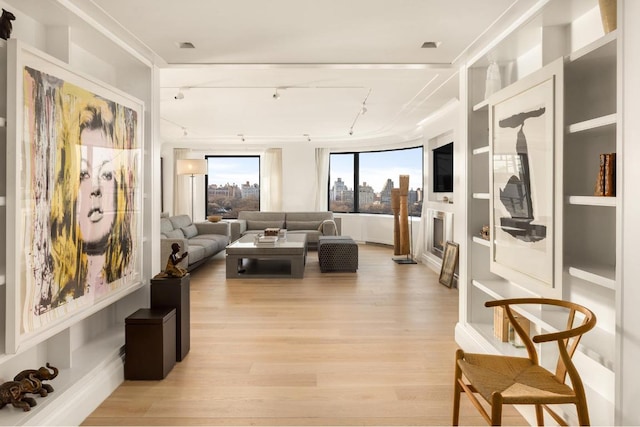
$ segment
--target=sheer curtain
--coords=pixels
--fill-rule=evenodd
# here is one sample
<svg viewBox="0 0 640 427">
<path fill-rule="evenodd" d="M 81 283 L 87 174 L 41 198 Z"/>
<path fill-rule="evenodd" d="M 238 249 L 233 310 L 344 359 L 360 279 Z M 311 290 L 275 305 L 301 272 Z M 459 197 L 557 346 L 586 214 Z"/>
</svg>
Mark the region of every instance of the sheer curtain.
<svg viewBox="0 0 640 427">
<path fill-rule="evenodd" d="M 416 245 L 413 249 L 413 256 L 415 261 L 420 261 L 426 252 L 426 241 L 425 237 L 426 227 L 426 223 L 427 219 L 426 214 L 428 207 L 425 199 L 427 195 L 427 189 L 423 187 L 423 197 L 422 210 L 418 230 L 418 236 L 417 240 Z M 423 164 L 428 165 L 428 150 L 423 150 Z M 430 173 L 428 170 L 428 174 Z"/>
<path fill-rule="evenodd" d="M 327 202 L 328 198 L 329 163 L 330 155 L 328 148 L 316 148 L 315 153 L 316 181 L 315 210 L 320 211 L 324 211 L 328 210 Z"/>
<path fill-rule="evenodd" d="M 176 170 L 177 160 L 189 158 L 189 154 L 191 150 L 187 149 L 177 148 L 173 150 L 174 159 L 173 168 L 174 177 L 173 194 L 173 215 L 185 214 L 190 215 L 191 203 L 191 198 L 190 177 L 185 175 L 177 175 Z"/>
<path fill-rule="evenodd" d="M 264 154 L 264 167 L 262 172 L 261 185 L 264 189 L 261 192 L 261 210 L 268 211 L 282 211 L 282 150 L 279 148 L 272 148 L 266 150 Z"/>
</svg>

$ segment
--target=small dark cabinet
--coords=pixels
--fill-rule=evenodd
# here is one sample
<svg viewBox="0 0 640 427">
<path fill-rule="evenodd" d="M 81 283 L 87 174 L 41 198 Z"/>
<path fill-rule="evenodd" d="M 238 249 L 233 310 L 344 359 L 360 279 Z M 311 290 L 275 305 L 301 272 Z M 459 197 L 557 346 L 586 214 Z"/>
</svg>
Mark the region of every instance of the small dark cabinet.
<svg viewBox="0 0 640 427">
<path fill-rule="evenodd" d="M 176 313 L 174 308 L 159 308 L 157 309 L 140 309 L 125 319 L 125 361 L 124 372 L 126 380 L 159 380 L 165 378 L 176 363 Z"/>
<path fill-rule="evenodd" d="M 181 362 L 190 350 L 190 275 L 188 274 L 180 278 L 173 278 L 151 279 L 151 308 L 157 308 L 168 307 L 176 309 L 176 360 Z"/>
</svg>

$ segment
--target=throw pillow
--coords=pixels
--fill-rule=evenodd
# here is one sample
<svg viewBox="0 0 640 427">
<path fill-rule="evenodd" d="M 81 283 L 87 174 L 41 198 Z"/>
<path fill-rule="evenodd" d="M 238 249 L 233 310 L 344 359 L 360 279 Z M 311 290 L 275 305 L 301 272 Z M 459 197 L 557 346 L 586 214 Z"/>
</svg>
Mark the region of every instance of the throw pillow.
<svg viewBox="0 0 640 427">
<path fill-rule="evenodd" d="M 195 237 L 198 233 L 196 226 L 192 224 L 186 227 L 182 227 L 181 229 L 184 234 L 184 236 L 188 239 Z"/>
<path fill-rule="evenodd" d="M 334 236 L 338 235 L 337 225 L 336 225 L 335 221 L 331 220 L 324 220 L 321 224 L 319 231 L 323 234 L 321 235 L 330 236 Z"/>
</svg>

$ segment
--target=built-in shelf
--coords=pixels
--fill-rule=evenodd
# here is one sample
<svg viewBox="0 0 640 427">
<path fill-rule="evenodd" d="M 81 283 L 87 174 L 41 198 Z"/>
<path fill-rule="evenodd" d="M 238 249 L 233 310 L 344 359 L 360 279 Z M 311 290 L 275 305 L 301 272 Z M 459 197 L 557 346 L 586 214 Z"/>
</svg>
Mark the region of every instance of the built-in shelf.
<svg viewBox="0 0 640 427">
<path fill-rule="evenodd" d="M 615 267 L 611 266 L 595 266 L 591 265 L 587 266 L 577 265 L 568 267 L 568 273 L 572 276 L 589 282 L 615 291 Z"/>
<path fill-rule="evenodd" d="M 616 197 L 592 196 L 570 196 L 566 199 L 568 203 L 574 205 L 600 206 L 609 207 L 615 207 L 617 203 Z"/>
<path fill-rule="evenodd" d="M 613 113 L 605 116 L 598 117 L 588 120 L 576 123 L 569 125 L 567 129 L 568 133 L 576 133 L 590 130 L 597 129 L 607 126 L 615 125 L 617 122 L 617 114 Z"/>
<path fill-rule="evenodd" d="M 518 285 L 506 280 L 472 280 L 472 285 L 479 289 L 494 299 L 518 298 L 529 297 L 541 297 L 541 295 L 536 294 Z"/>
<path fill-rule="evenodd" d="M 482 199 L 487 200 L 490 198 L 490 194 L 488 193 L 473 193 L 472 197 L 475 199 Z"/>
<path fill-rule="evenodd" d="M 473 242 L 479 244 L 483 246 L 490 247 L 490 241 L 482 238 L 478 236 L 473 236 L 472 238 Z"/>
<path fill-rule="evenodd" d="M 476 155 L 485 153 L 489 153 L 489 145 L 485 146 L 475 149 L 472 151 L 473 155 Z"/>
<path fill-rule="evenodd" d="M 597 327 L 583 336 L 579 349 L 583 353 L 608 369 L 612 370 L 614 359 L 614 334 Z M 514 310 L 518 312 L 540 328 L 544 333 L 562 331 L 566 326 L 566 313 L 559 310 L 549 310 L 541 311 L 540 306 L 531 305 L 529 306 L 514 306 Z M 473 280 L 472 284 L 493 299 L 498 300 L 502 299 L 532 297 L 540 297 L 521 287 L 505 280 Z M 474 324 L 475 328 L 479 324 Z"/>
<path fill-rule="evenodd" d="M 589 60 L 594 60 L 594 55 L 598 49 L 606 46 L 608 48 L 601 51 L 603 56 L 611 57 L 616 55 L 616 45 L 610 42 L 617 40 L 617 29 L 608 33 L 602 37 L 587 45 L 582 48 L 575 51 L 569 55 L 569 61 L 572 62 L 577 60 L 589 54 Z"/>
<path fill-rule="evenodd" d="M 519 348 L 514 346 L 508 342 L 503 342 L 501 341 L 493 335 L 493 325 L 484 323 L 471 323 L 477 333 L 481 335 L 487 343 L 488 343 L 500 354 L 517 357 L 526 357 L 527 353 L 525 348 Z"/>
<path fill-rule="evenodd" d="M 486 99 L 473 106 L 473 112 L 478 111 L 489 108 L 488 107 L 488 99 Z"/>
</svg>

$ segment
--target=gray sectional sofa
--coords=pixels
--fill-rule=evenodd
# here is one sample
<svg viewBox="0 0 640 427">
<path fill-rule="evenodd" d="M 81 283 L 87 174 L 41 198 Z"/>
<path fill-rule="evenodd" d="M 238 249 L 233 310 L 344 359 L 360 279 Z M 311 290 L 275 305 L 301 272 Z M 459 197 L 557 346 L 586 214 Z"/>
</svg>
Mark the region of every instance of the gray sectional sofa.
<svg viewBox="0 0 640 427">
<path fill-rule="evenodd" d="M 340 223 L 339 218 L 335 218 L 332 212 L 328 211 L 316 212 L 273 212 L 251 211 L 240 211 L 237 220 L 230 221 L 231 231 L 231 240 L 234 241 L 246 234 L 258 234 L 264 232 L 265 228 L 277 228 L 286 229 L 288 233 L 296 234 L 305 233 L 307 236 L 307 245 L 309 249 L 316 249 L 319 236 L 326 235 L 340 235 Z"/>
<path fill-rule="evenodd" d="M 178 243 L 181 248 L 180 253 L 188 250 L 188 255 L 186 259 L 182 261 L 181 266 L 191 271 L 198 266 L 226 248 L 230 240 L 230 232 L 229 223 L 225 222 L 213 223 L 208 222 L 204 223 L 192 223 L 191 218 L 187 215 L 179 215 L 171 217 L 161 217 L 161 269 L 164 270 L 169 256 L 171 253 L 171 244 Z"/>
</svg>

